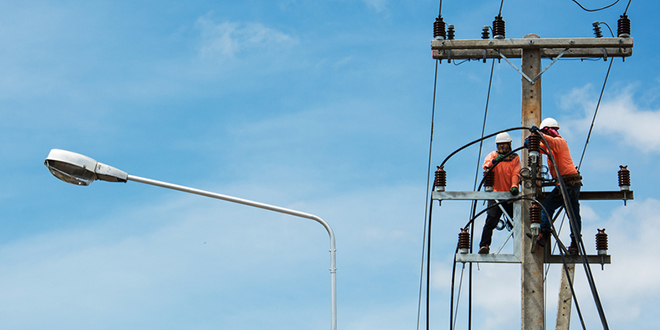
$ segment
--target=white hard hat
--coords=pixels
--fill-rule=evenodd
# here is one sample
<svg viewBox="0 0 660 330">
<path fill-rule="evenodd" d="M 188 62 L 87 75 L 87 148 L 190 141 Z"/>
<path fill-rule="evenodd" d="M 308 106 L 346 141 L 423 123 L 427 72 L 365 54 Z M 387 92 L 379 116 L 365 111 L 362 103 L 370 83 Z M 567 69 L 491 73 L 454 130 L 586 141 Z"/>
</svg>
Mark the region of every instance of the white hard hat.
<svg viewBox="0 0 660 330">
<path fill-rule="evenodd" d="M 497 143 L 511 143 L 512 141 L 512 140 L 509 134 L 505 132 L 497 134 L 495 141 Z"/>
<path fill-rule="evenodd" d="M 548 127 L 558 129 L 560 128 L 556 120 L 552 118 L 548 117 L 541 122 L 540 129 L 542 129 Z"/>
</svg>

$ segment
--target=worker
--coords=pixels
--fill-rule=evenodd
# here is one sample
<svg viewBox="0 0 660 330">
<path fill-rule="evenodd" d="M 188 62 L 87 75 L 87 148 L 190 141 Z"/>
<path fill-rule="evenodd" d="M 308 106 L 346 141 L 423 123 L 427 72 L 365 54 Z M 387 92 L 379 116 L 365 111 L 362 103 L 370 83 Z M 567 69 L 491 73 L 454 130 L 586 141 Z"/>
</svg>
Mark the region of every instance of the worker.
<svg viewBox="0 0 660 330">
<path fill-rule="evenodd" d="M 497 150 L 492 152 L 487 155 L 483 164 L 483 170 L 491 169 L 494 175 L 494 180 L 493 191 L 508 191 L 514 196 L 519 193 L 520 170 L 521 166 L 519 158 L 517 154 L 512 152 L 511 144 L 512 140 L 508 133 L 504 132 L 498 134 L 495 139 Z M 479 254 L 488 254 L 490 251 L 489 246 L 491 243 L 493 229 L 497 227 L 503 212 L 495 200 L 488 200 L 488 206 L 487 217 L 483 229 L 480 244 Z M 513 218 L 513 204 L 509 202 L 500 204 L 510 217 Z"/>
<path fill-rule="evenodd" d="M 547 146 L 541 138 L 541 144 L 542 152 L 551 152 L 556 162 L 556 166 L 559 172 L 557 174 L 553 163 L 548 155 L 548 167 L 553 178 L 557 183 L 554 188 L 545 199 L 542 204 L 544 208 L 549 214 L 543 211 L 541 218 L 541 236 L 539 239 L 539 244 L 544 245 L 550 236 L 551 230 L 550 219 L 552 219 L 555 210 L 564 205 L 561 189 L 557 179 L 560 175 L 564 183 L 568 194 L 569 205 L 575 218 L 574 221 L 576 228 L 572 228 L 571 236 L 571 243 L 568 249 L 569 254 L 578 254 L 578 249 L 577 240 L 580 236 L 581 230 L 581 221 L 579 199 L 580 192 L 582 184 L 580 175 L 572 160 L 567 142 L 558 134 L 559 126 L 556 120 L 552 118 L 547 118 L 542 121 L 539 131 L 547 142 Z M 534 131 L 535 127 L 531 129 Z"/>
</svg>

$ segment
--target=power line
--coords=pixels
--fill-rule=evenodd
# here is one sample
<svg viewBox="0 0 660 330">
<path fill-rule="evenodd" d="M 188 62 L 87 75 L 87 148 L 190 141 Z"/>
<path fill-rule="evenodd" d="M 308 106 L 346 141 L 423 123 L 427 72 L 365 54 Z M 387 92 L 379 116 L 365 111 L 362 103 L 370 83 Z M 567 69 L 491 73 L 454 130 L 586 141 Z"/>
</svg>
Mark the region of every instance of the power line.
<svg viewBox="0 0 660 330">
<path fill-rule="evenodd" d="M 429 203 L 430 178 L 432 159 L 432 150 L 434 130 L 434 123 L 436 99 L 437 87 L 438 68 L 439 60 L 436 60 L 435 66 L 434 83 L 433 93 L 432 110 L 430 135 L 428 160 L 427 175 L 427 181 L 424 223 L 424 234 L 423 236 L 426 240 L 427 234 L 427 221 L 429 226 L 428 236 L 429 254 L 429 261 L 427 264 L 427 273 L 430 268 L 430 225 L 431 221 L 430 216 L 432 209 L 432 202 L 428 210 L 426 207 Z M 420 274 L 420 285 L 418 307 L 418 312 L 417 329 L 419 330 L 420 317 L 421 311 L 421 302 L 423 281 L 423 277 L 425 249 L 425 242 L 423 242 L 422 259 Z M 427 312 L 426 318 L 427 330 L 429 326 L 428 295 L 428 288 L 431 283 L 427 283 Z"/>
<path fill-rule="evenodd" d="M 610 72 L 613 62 L 613 57 L 612 59 L 611 57 L 609 66 L 607 72 L 600 94 L 596 107 L 594 114 L 592 118 L 591 124 L 587 137 L 578 166 L 578 171 L 583 161 L 587 146 L 589 142 L 590 138 L 594 125 L 596 117 L 598 113 L 599 107 L 601 103 L 602 97 L 604 93 L 605 88 Z"/>
<path fill-rule="evenodd" d="M 571 0 L 574 2 L 581 8 L 586 11 L 591 12 L 599 11 L 605 9 L 609 8 L 613 6 L 619 2 L 619 0 L 617 0 L 613 3 L 609 5 L 600 8 L 594 9 L 590 9 L 586 8 L 580 3 L 576 0 Z"/>
</svg>

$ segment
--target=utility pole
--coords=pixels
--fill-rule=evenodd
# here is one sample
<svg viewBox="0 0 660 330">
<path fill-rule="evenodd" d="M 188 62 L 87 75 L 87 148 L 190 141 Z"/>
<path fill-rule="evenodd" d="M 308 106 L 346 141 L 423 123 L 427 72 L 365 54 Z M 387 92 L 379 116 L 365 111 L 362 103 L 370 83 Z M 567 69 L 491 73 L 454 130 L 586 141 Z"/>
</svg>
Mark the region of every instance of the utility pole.
<svg viewBox="0 0 660 330">
<path fill-rule="evenodd" d="M 544 321 L 543 260 L 543 249 L 535 249 L 523 248 L 522 254 L 521 283 L 522 307 L 521 311 L 523 330 L 529 330 L 544 329 Z M 521 122 L 523 127 L 539 126 L 541 121 L 542 106 L 541 83 L 540 75 L 536 81 L 529 81 L 522 76 L 522 109 Z M 536 48 L 522 49 L 521 62 L 523 73 L 528 77 L 537 77 L 541 71 L 541 48 Z M 521 222 L 524 230 L 531 227 L 530 217 L 528 211 L 531 205 L 531 201 L 524 201 Z M 535 187 L 529 187 L 523 183 L 522 188 L 523 195 L 536 195 Z M 522 38 L 527 39 L 531 42 L 538 40 L 540 36 L 533 34 L 529 34 Z M 522 145 L 529 135 L 530 131 L 522 131 Z M 525 148 L 522 153 L 522 159 L 528 159 L 528 152 Z M 522 237 L 527 242 L 530 238 Z M 531 244 L 523 244 L 524 247 Z"/>
<path fill-rule="evenodd" d="M 598 58 L 617 57 L 627 57 L 632 55 L 633 40 L 625 33 L 620 33 L 618 38 L 550 38 L 544 39 L 534 34 L 529 34 L 520 39 L 505 39 L 502 34 L 495 39 L 448 40 L 439 37 L 431 42 L 433 58 L 440 61 L 466 59 L 473 60 L 504 59 L 522 75 L 522 107 L 521 122 L 524 127 L 539 126 L 542 118 L 542 100 L 541 75 L 562 57 Z M 524 234 L 531 232 L 529 212 L 531 201 L 522 201 L 514 208 L 515 228 L 515 236 L 514 255 L 487 255 L 467 254 L 457 255 L 457 261 L 469 262 L 521 263 L 521 284 L 522 330 L 545 330 L 544 281 L 544 263 L 562 263 L 561 259 L 547 254 L 544 248 L 533 248 L 534 241 Z M 489 199 L 507 199 L 508 192 L 447 192 L 443 191 L 434 191 L 432 200 Z M 581 199 L 632 199 L 632 191 L 626 193 L 612 192 L 582 192 Z M 541 191 L 533 184 L 522 184 L 522 194 L 527 197 L 541 197 Z M 610 263 L 609 257 L 587 256 L 590 262 Z M 521 159 L 523 168 L 527 167 L 528 152 L 524 148 Z M 541 69 L 541 61 L 544 57 L 554 60 L 545 68 Z M 521 69 L 517 68 L 509 59 L 521 59 Z M 567 256 L 568 262 L 580 262 L 578 258 Z M 522 143 L 531 132 L 522 131 Z M 569 295 L 568 314 L 570 318 L 570 295 Z"/>
</svg>

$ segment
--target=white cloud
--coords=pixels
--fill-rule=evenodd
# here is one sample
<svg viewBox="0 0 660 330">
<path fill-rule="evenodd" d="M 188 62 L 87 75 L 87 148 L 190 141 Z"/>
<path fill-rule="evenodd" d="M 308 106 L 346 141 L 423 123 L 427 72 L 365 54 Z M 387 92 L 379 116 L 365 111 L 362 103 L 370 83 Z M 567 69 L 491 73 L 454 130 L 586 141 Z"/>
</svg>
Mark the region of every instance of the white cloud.
<svg viewBox="0 0 660 330">
<path fill-rule="evenodd" d="M 203 58 L 213 59 L 215 58 L 224 59 L 233 58 L 242 53 L 251 51 L 260 52 L 267 52 L 271 54 L 278 49 L 284 47 L 289 47 L 298 43 L 297 39 L 287 34 L 265 26 L 259 23 L 248 23 L 224 22 L 216 23 L 207 15 L 199 18 L 196 22 L 196 27 L 200 30 L 201 36 L 201 41 L 198 47 L 199 55 Z"/>
<path fill-rule="evenodd" d="M 368 7 L 374 10 L 379 13 L 385 11 L 387 7 L 387 0 L 363 0 Z"/>
<path fill-rule="evenodd" d="M 626 145 L 636 148 L 648 153 L 660 153 L 660 109 L 645 108 L 634 99 L 633 87 L 629 87 L 605 95 L 604 99 L 601 103 L 594 127 L 593 135 L 600 135 L 612 137 Z M 589 129 L 597 102 L 598 94 L 594 94 L 591 84 L 581 88 L 577 88 L 562 99 L 561 108 L 570 109 L 577 105 L 583 108 L 585 117 L 579 119 L 566 121 L 565 125 L 570 129 L 585 131 Z M 614 93 L 614 98 L 607 98 Z"/>
<path fill-rule="evenodd" d="M 617 308 L 612 308 L 608 311 L 621 321 L 633 320 L 639 316 L 639 312 L 646 304 L 657 305 L 660 288 L 660 279 L 657 275 L 660 271 L 660 267 L 652 261 L 660 259 L 660 250 L 654 248 L 657 244 L 657 239 L 660 235 L 660 228 L 657 224 L 660 220 L 658 212 L 660 201 L 651 198 L 641 202 L 630 202 L 627 207 L 621 207 L 614 211 L 610 219 L 603 224 L 609 239 L 609 252 L 612 256 L 612 264 L 605 267 L 604 272 L 594 271 L 599 289 L 605 304 Z"/>
</svg>

